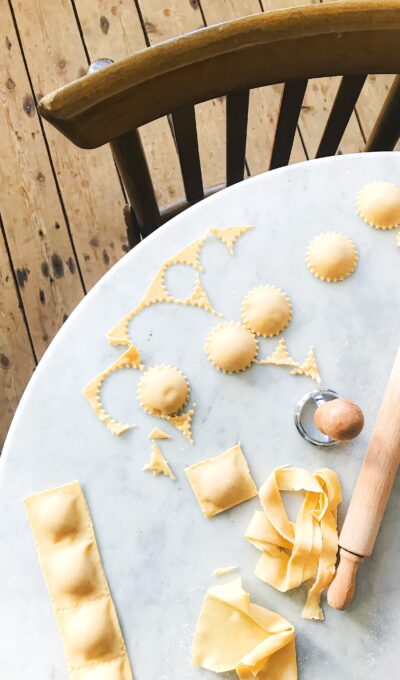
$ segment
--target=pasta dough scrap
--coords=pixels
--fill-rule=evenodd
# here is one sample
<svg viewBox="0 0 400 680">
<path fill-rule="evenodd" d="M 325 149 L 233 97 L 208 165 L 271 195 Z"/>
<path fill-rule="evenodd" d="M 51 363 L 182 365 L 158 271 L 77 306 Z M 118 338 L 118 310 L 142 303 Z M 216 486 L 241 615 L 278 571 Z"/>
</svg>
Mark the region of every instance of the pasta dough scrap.
<svg viewBox="0 0 400 680">
<path fill-rule="evenodd" d="M 204 350 L 210 362 L 219 370 L 226 373 L 236 373 L 245 370 L 252 364 L 256 357 L 258 350 L 258 343 L 255 335 L 242 324 L 234 322 L 227 322 L 214 327 L 210 332 L 207 337 Z"/>
<path fill-rule="evenodd" d="M 295 368 L 291 372 L 291 374 L 296 375 L 304 375 L 309 377 L 316 381 L 319 385 L 321 382 L 321 380 L 315 354 L 313 347 L 310 347 L 309 351 L 305 360 L 304 363 Z"/>
<path fill-rule="evenodd" d="M 400 187 L 389 182 L 379 181 L 368 183 L 359 193 L 357 199 L 357 212 L 364 222 L 377 229 L 392 229 L 400 224 Z"/>
<path fill-rule="evenodd" d="M 333 232 L 325 232 L 315 237 L 308 245 L 306 253 L 306 263 L 309 270 L 315 277 L 327 282 L 335 282 L 342 281 L 353 273 L 357 265 L 358 259 L 358 254 L 356 246 L 351 239 L 341 233 Z"/>
<path fill-rule="evenodd" d="M 331 470 L 324 468 L 312 473 L 299 468 L 283 467 L 275 469 L 260 488 L 259 495 L 263 511 L 256 511 L 246 532 L 245 536 L 262 554 L 257 564 L 255 574 L 261 579 L 282 592 L 297 587 L 310 578 L 316 578 L 308 593 L 307 600 L 302 613 L 303 618 L 323 620 L 324 616 L 320 604 L 321 595 L 333 578 L 335 571 L 336 556 L 338 547 L 337 524 L 337 508 L 341 501 L 341 490 L 338 476 Z M 281 498 L 281 491 L 301 491 L 305 491 L 305 496 L 295 524 L 289 520 Z"/>
<path fill-rule="evenodd" d="M 212 458 L 205 459 L 186 468 L 185 472 L 199 504 L 205 516 L 209 518 L 256 496 L 257 488 L 251 476 L 246 459 L 239 444 Z"/>
<path fill-rule="evenodd" d="M 82 393 L 88 401 L 97 417 L 106 425 L 111 432 L 118 436 L 135 426 L 131 424 L 125 424 L 113 418 L 105 409 L 101 400 L 101 389 L 104 382 L 111 374 L 118 370 L 126 368 L 141 368 L 141 364 L 140 355 L 136 347 L 133 344 L 129 349 L 124 352 L 119 359 L 114 362 L 93 379 L 83 390 Z"/>
<path fill-rule="evenodd" d="M 223 316 L 213 308 L 202 285 L 198 274 L 202 269 L 200 262 L 200 252 L 203 244 L 207 237 L 207 234 L 182 249 L 176 254 L 168 259 L 163 263 L 153 279 L 149 287 L 139 303 L 134 309 L 127 314 L 111 329 L 107 335 L 108 343 L 114 345 L 125 345 L 132 346 L 133 344 L 129 334 L 129 323 L 140 311 L 154 304 L 164 302 L 199 307 L 216 315 Z M 185 264 L 190 266 L 197 270 L 194 288 L 190 296 L 185 299 L 174 298 L 167 289 L 165 283 L 165 278 L 167 269 L 175 264 Z"/>
<path fill-rule="evenodd" d="M 191 409 L 188 411 L 179 415 L 173 416 L 164 416 L 165 420 L 166 420 L 179 430 L 186 439 L 192 444 L 193 444 L 191 425 L 192 421 L 195 411 L 196 404 L 193 402 Z"/>
<path fill-rule="evenodd" d="M 396 243 L 399 248 L 400 246 L 400 233 L 399 231 L 396 235 Z"/>
<path fill-rule="evenodd" d="M 154 427 L 149 436 L 150 439 L 171 439 L 171 436 L 160 429 L 156 427 Z"/>
<path fill-rule="evenodd" d="M 299 367 L 299 365 L 289 354 L 287 348 L 285 339 L 281 338 L 279 341 L 277 346 L 271 355 L 270 355 L 263 360 L 255 362 L 258 364 L 267 365 L 287 366 L 294 367 Z"/>
<path fill-rule="evenodd" d="M 213 576 L 223 576 L 239 568 L 235 565 L 231 566 L 228 566 L 220 568 L 216 568 L 213 572 Z"/>
<path fill-rule="evenodd" d="M 133 680 L 132 673 L 117 615 L 111 596 L 96 541 L 89 511 L 79 482 L 75 482 L 32 495 L 25 499 L 24 503 L 34 536 L 40 562 L 63 642 L 70 677 L 74 680 Z"/>
<path fill-rule="evenodd" d="M 292 316 L 292 309 L 290 299 L 282 290 L 271 285 L 261 285 L 249 291 L 242 302 L 242 320 L 247 328 L 257 335 L 265 337 L 272 337 L 283 331 L 288 325 Z"/>
<path fill-rule="evenodd" d="M 232 256 L 234 253 L 234 247 L 237 240 L 241 235 L 250 230 L 253 229 L 253 226 L 250 225 L 246 226 L 230 227 L 221 229 L 217 228 L 211 228 L 210 231 L 213 234 L 218 238 L 225 244 L 229 251 Z"/>
<path fill-rule="evenodd" d="M 240 680 L 297 680 L 297 670 L 294 627 L 285 619 L 272 611 L 252 603 L 249 595 L 242 587 L 241 579 L 237 578 L 230 583 L 212 587 L 206 593 L 197 624 L 192 650 L 192 665 L 219 673 L 235 670 Z"/>
<path fill-rule="evenodd" d="M 159 417 L 176 415 L 186 404 L 189 398 L 190 392 L 189 384 L 186 378 L 178 368 L 164 365 L 157 365 L 146 370 L 139 382 L 137 393 L 139 403 L 145 412 Z"/>
<path fill-rule="evenodd" d="M 169 466 L 166 460 L 157 444 L 154 441 L 153 444 L 151 454 L 151 458 L 150 462 L 143 467 L 143 471 L 152 471 L 154 475 L 162 474 L 169 477 L 172 480 L 176 480 L 176 478 Z"/>
</svg>

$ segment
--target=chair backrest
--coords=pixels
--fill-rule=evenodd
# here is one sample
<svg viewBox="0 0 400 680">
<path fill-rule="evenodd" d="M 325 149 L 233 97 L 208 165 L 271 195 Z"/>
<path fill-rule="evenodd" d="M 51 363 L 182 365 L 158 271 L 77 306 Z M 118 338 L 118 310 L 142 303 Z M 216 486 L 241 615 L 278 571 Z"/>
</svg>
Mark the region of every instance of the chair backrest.
<svg viewBox="0 0 400 680">
<path fill-rule="evenodd" d="M 204 193 L 196 129 L 195 104 L 226 95 L 226 184 L 231 185 L 244 177 L 249 90 L 261 86 L 284 83 L 270 166 L 274 168 L 288 164 L 307 81 L 311 78 L 339 75 L 343 77 L 315 157 L 335 154 L 368 73 L 400 74 L 400 4 L 399 0 L 349 1 L 325 5 L 313 5 L 264 13 L 206 28 L 147 49 L 99 71 L 90 74 L 44 97 L 39 104 L 41 115 L 81 148 L 94 148 L 110 142 L 130 203 L 134 209 L 137 227 L 143 237 L 173 214 L 204 197 Z M 186 203 L 160 213 L 137 128 L 165 115 L 169 115 L 180 162 L 186 197 Z M 397 76 L 366 146 L 366 150 L 392 150 L 400 135 L 400 78 Z"/>
</svg>

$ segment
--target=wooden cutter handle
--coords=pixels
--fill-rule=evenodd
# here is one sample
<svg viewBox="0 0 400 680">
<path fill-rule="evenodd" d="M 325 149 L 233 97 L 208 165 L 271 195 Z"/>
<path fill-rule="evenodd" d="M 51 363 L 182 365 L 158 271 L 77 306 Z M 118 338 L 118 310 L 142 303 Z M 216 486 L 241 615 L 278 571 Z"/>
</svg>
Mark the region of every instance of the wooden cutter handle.
<svg viewBox="0 0 400 680">
<path fill-rule="evenodd" d="M 371 555 L 400 461 L 400 349 L 397 354 L 363 464 L 360 471 L 339 539 L 340 557 L 349 563 L 349 554 L 356 558 L 351 567 L 347 564 L 343 566 L 339 565 L 336 576 L 328 590 L 328 603 L 338 609 L 344 609 L 351 601 L 354 591 L 357 568 L 362 558 Z"/>
</svg>

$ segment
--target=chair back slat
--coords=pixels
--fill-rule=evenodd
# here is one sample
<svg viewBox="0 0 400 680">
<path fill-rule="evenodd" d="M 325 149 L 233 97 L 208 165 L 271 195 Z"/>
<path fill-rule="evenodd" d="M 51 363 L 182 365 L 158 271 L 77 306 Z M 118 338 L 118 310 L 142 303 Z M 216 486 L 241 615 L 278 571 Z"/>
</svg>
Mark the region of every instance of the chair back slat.
<svg viewBox="0 0 400 680">
<path fill-rule="evenodd" d="M 365 147 L 365 151 L 392 151 L 400 138 L 400 76 L 397 75 L 391 87 L 372 131 Z"/>
<path fill-rule="evenodd" d="M 270 169 L 281 167 L 288 164 L 293 144 L 300 112 L 307 84 L 307 79 L 302 79 L 285 83 L 281 99 L 278 119 L 270 162 Z"/>
<path fill-rule="evenodd" d="M 316 158 L 325 157 L 336 153 L 353 111 L 366 79 L 367 75 L 361 75 L 357 76 L 343 76 L 337 93 L 326 125 L 319 145 L 316 154 Z"/>
<path fill-rule="evenodd" d="M 226 180 L 227 186 L 234 184 L 244 179 L 246 145 L 248 116 L 249 98 L 249 90 L 229 93 L 226 99 Z"/>
<path fill-rule="evenodd" d="M 146 236 L 160 226 L 161 220 L 156 198 L 147 163 L 138 131 L 135 130 L 122 135 L 111 142 L 112 151 L 130 202 L 134 209 L 137 222 L 142 236 Z"/>
<path fill-rule="evenodd" d="M 189 203 L 200 200 L 204 197 L 204 193 L 200 160 L 198 144 L 195 110 L 194 106 L 188 106 L 175 110 L 171 115 L 174 135 L 178 153 L 183 180 L 186 198 Z"/>
</svg>

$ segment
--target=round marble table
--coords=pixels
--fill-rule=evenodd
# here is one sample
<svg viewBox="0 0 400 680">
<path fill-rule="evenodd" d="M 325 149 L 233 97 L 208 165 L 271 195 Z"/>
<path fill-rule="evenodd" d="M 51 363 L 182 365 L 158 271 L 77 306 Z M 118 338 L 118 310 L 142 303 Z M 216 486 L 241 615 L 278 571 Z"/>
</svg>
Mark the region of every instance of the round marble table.
<svg viewBox="0 0 400 680">
<path fill-rule="evenodd" d="M 378 179 L 400 182 L 400 155 L 383 153 L 337 157 L 296 165 L 253 178 L 211 197 L 171 221 L 125 256 L 91 291 L 62 328 L 37 369 L 17 410 L 0 463 L 0 678 L 6 680 L 65 680 L 67 674 L 63 651 L 22 501 L 24 496 L 79 478 L 88 500 L 106 572 L 123 629 L 136 680 L 207 680 L 215 675 L 190 666 L 190 650 L 195 624 L 206 589 L 218 580 L 210 575 L 215 568 L 235 563 L 253 600 L 282 614 L 296 626 L 299 669 L 302 680 L 375 679 L 394 678 L 399 666 L 400 600 L 398 573 L 400 564 L 399 485 L 395 486 L 372 558 L 361 567 L 356 598 L 346 614 L 325 607 L 325 622 L 302 621 L 305 588 L 281 594 L 257 579 L 253 572 L 259 554 L 242 536 L 258 502 L 256 498 L 210 520 L 204 519 L 184 475 L 184 466 L 217 454 L 240 441 L 257 484 L 261 484 L 273 467 L 287 463 L 312 469 L 327 465 L 339 473 L 343 487 L 342 520 L 400 338 L 400 252 L 393 232 L 373 231 L 355 213 L 356 194 L 365 183 Z M 324 384 L 360 404 L 366 414 L 366 429 L 352 444 L 332 449 L 316 449 L 299 438 L 293 423 L 293 411 L 298 398 L 315 385 L 309 378 L 291 375 L 281 367 L 255 365 L 240 375 L 221 375 L 208 362 L 203 352 L 204 338 L 219 319 L 204 310 L 169 304 L 151 306 L 133 320 L 130 330 L 146 364 L 165 363 L 178 366 L 188 376 L 197 408 L 193 423 L 194 447 L 172 426 L 143 413 L 135 399 L 139 370 L 119 371 L 104 386 L 104 402 L 115 418 L 138 426 L 120 437 L 114 437 L 94 415 L 81 393 L 82 386 L 122 353 L 123 348 L 107 345 L 106 332 L 138 302 L 161 263 L 210 228 L 245 224 L 256 226 L 237 241 L 233 257 L 219 239 L 210 236 L 202 248 L 203 283 L 213 305 L 229 319 L 239 320 L 241 300 L 249 289 L 264 282 L 282 287 L 293 299 L 293 320 L 284 334 L 293 357 L 303 360 L 311 343 L 315 346 Z M 331 230 L 345 232 L 356 242 L 360 255 L 359 267 L 348 280 L 328 285 L 311 276 L 304 263 L 305 244 L 317 233 Z M 141 471 L 150 454 L 149 431 L 160 423 L 173 438 L 160 444 L 177 477 L 176 482 Z M 174 296 L 186 296 L 193 283 L 193 269 L 178 264 L 167 274 L 167 283 Z M 260 341 L 260 356 L 266 356 L 276 344 L 276 339 Z"/>
</svg>

